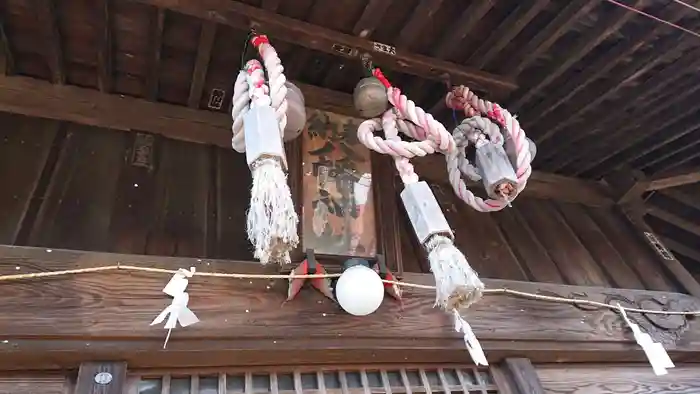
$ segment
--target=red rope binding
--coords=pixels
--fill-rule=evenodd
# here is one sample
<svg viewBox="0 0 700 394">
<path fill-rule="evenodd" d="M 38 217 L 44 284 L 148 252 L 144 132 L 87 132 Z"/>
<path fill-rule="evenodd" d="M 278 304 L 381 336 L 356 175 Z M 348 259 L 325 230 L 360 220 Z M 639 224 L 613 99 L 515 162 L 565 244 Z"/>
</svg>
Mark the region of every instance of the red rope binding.
<svg viewBox="0 0 700 394">
<path fill-rule="evenodd" d="M 251 38 L 251 42 L 257 50 L 261 45 L 267 43 L 269 44 L 269 38 L 265 35 L 257 35 Z"/>
</svg>

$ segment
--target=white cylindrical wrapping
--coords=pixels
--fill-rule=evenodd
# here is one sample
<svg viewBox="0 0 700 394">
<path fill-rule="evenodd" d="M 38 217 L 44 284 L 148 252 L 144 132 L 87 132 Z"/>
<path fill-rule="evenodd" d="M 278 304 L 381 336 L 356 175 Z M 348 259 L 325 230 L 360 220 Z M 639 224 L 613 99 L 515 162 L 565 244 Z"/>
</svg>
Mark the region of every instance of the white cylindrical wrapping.
<svg viewBox="0 0 700 394">
<path fill-rule="evenodd" d="M 262 106 L 252 106 L 248 112 L 244 115 L 245 151 L 248 165 L 250 166 L 259 159 L 267 157 L 271 157 L 278 158 L 286 171 L 287 165 L 285 152 L 280 134 L 279 124 L 276 118 L 274 109 L 268 105 Z"/>
<path fill-rule="evenodd" d="M 432 191 L 426 182 L 421 181 L 411 184 L 407 184 L 400 195 L 415 233 L 420 243 L 424 244 L 431 236 L 440 234 L 452 238 L 452 231 Z"/>
</svg>

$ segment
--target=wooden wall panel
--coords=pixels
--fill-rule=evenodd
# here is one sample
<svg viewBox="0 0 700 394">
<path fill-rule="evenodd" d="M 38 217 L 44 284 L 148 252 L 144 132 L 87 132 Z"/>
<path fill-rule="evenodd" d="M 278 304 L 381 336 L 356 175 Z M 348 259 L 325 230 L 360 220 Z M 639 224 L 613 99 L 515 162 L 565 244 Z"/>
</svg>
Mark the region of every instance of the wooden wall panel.
<svg viewBox="0 0 700 394">
<path fill-rule="evenodd" d="M 515 201 L 512 207 L 499 212 L 488 214 L 476 212 L 461 202 L 447 186 L 431 184 L 433 190 L 455 234 L 455 243 L 465 254 L 470 263 L 482 277 L 577 285 L 673 291 L 679 290 L 667 276 L 653 253 L 639 238 L 634 236 L 628 222 L 612 207 L 592 208 L 577 204 L 551 201 L 522 197 Z M 404 267 L 420 268 L 424 273 L 430 270 L 425 255 L 414 239 L 410 223 L 405 218 L 401 222 L 402 230 L 406 236 L 402 241 Z"/>
<path fill-rule="evenodd" d="M 12 244 L 17 241 L 22 223 L 28 212 L 33 195 L 48 159 L 50 151 L 58 130 L 56 122 L 27 118 L 20 116 L 0 113 L 0 161 L 8 165 L 0 165 L 0 243 Z"/>
<path fill-rule="evenodd" d="M 648 364 L 611 365 L 599 366 L 578 364 L 580 365 L 549 365 L 537 366 L 537 373 L 546 394 L 591 394 L 614 393 L 639 394 L 695 394 L 700 392 L 700 366 L 692 365 L 678 365 L 665 376 L 656 376 Z"/>
<path fill-rule="evenodd" d="M 168 139 L 150 134 L 119 131 L 4 114 L 0 114 L 0 184 L 4 185 L 0 190 L 0 243 L 125 253 L 191 257 L 213 257 L 231 259 L 252 259 L 251 249 L 245 233 L 245 217 L 249 196 L 250 174 L 244 156 L 230 150 Z"/>
</svg>

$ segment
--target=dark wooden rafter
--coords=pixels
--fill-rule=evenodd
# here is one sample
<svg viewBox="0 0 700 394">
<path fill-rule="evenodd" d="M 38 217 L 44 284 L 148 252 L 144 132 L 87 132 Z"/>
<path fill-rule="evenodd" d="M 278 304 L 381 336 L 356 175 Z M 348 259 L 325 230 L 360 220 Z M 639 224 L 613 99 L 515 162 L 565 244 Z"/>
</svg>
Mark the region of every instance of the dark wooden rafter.
<svg viewBox="0 0 700 394">
<path fill-rule="evenodd" d="M 677 170 L 672 172 L 656 174 L 656 175 L 649 177 L 647 191 L 661 190 L 700 182 L 700 169 L 693 170 Z"/>
<path fill-rule="evenodd" d="M 548 95 L 546 99 L 536 106 L 528 111 L 529 116 L 526 126 L 530 126 L 564 104 L 571 100 L 574 96 L 599 78 L 605 76 L 621 61 L 634 53 L 654 39 L 662 29 L 668 27 L 657 23 L 654 27 L 627 39 L 621 41 L 608 50 L 578 75 L 564 84 L 553 93 Z M 607 88 L 594 95 L 598 97 L 594 100 L 581 100 L 587 104 L 574 110 L 575 117 L 579 117 L 587 111 L 595 107 L 602 101 L 616 93 L 634 78 L 637 78 L 650 70 L 664 58 L 657 53 L 650 53 L 642 60 L 635 61 L 616 74 Z M 668 12 L 669 19 L 674 22 L 680 20 L 686 13 L 685 9 L 674 8 L 672 12 Z M 661 48 L 666 48 L 673 44 L 677 44 L 678 39 L 675 35 L 655 43 Z M 561 130 L 563 125 L 556 128 L 549 128 L 547 132 L 537 138 L 540 142 L 549 138 L 557 131 Z M 561 117 L 563 122 L 566 118 L 571 119 L 571 111 L 564 110 Z M 562 122 L 552 122 L 559 126 Z M 610 85 L 615 87 L 610 89 Z"/>
<path fill-rule="evenodd" d="M 200 34 L 196 60 L 193 72 L 188 101 L 188 106 L 192 108 L 199 108 L 200 101 L 202 96 L 210 61 L 212 56 L 212 52 L 216 36 L 217 27 L 216 23 L 207 21 L 202 24 Z"/>
<path fill-rule="evenodd" d="M 512 77 L 516 77 L 527 67 L 541 55 L 547 51 L 578 19 L 581 16 L 589 12 L 597 3 L 592 1 L 584 0 L 572 0 L 544 29 L 540 30 L 534 38 L 513 55 L 514 60 L 512 64 L 504 64 L 503 68 L 503 72 Z"/>
<path fill-rule="evenodd" d="M 621 211 L 628 220 L 631 225 L 639 232 L 639 238 L 649 243 L 643 233 L 655 233 L 651 226 L 644 219 L 645 214 L 649 213 L 649 207 L 642 199 L 642 195 L 650 187 L 647 179 L 638 171 L 631 170 L 629 171 L 618 170 L 605 178 L 605 183 L 610 186 L 611 192 L 616 195 L 616 200 L 619 205 Z M 686 290 L 687 292 L 696 296 L 700 296 L 700 285 L 688 271 L 681 262 L 674 258 L 670 260 L 662 257 L 655 251 L 658 260 Z"/>
<path fill-rule="evenodd" d="M 610 161 L 618 161 L 624 151 L 642 142 L 657 132 L 664 130 L 689 116 L 693 116 L 694 113 L 700 109 L 700 105 L 694 106 L 676 106 L 672 107 L 662 116 L 653 118 L 646 124 L 635 122 L 634 126 L 621 131 L 620 137 L 615 140 L 616 144 L 615 151 L 608 151 L 587 162 L 575 170 L 574 175 L 590 173 L 592 177 L 599 177 L 604 175 L 611 170 L 615 168 L 619 168 L 619 162 L 612 165 L 606 165 Z M 687 133 L 695 129 L 695 125 L 686 123 L 686 125 L 681 127 L 681 134 Z M 639 157 L 634 154 L 631 155 L 635 158 Z M 700 95 L 696 95 L 693 97 L 700 97 Z"/>
<path fill-rule="evenodd" d="M 393 0 L 370 0 L 370 1 L 363 11 L 361 16 L 353 28 L 353 34 L 359 37 L 369 38 L 381 22 L 384 15 L 391 5 Z"/>
<path fill-rule="evenodd" d="M 698 145 L 700 145 L 700 125 L 694 128 L 692 135 L 688 133 L 687 137 L 684 137 L 681 145 L 676 148 L 664 148 L 664 153 L 660 152 L 647 160 L 640 160 L 645 158 L 641 157 L 638 161 L 641 161 L 636 168 L 643 170 L 649 168 L 655 168 L 659 166 L 663 166 L 665 162 L 673 162 L 673 160 L 680 157 L 687 152 L 695 152 L 699 151 Z"/>
<path fill-rule="evenodd" d="M 578 44 L 574 46 L 559 59 L 552 62 L 552 66 L 543 72 L 543 77 L 537 82 L 527 89 L 508 106 L 511 111 L 516 111 L 522 107 L 528 100 L 536 95 L 544 88 L 548 86 L 553 82 L 600 43 L 620 29 L 628 20 L 632 18 L 635 14 L 622 9 L 615 9 L 606 15 L 589 30 L 580 40 Z M 638 0 L 633 3 L 635 7 L 640 6 L 645 0 Z"/>
<path fill-rule="evenodd" d="M 669 172 L 648 177 L 638 170 L 627 168 L 612 171 L 605 179 L 614 186 L 614 191 L 618 192 L 615 198 L 616 203 L 623 205 L 633 203 L 640 200 L 643 194 L 647 192 L 664 190 L 677 187 L 700 182 L 700 169 L 690 170 L 685 170 Z M 700 209 L 700 202 L 698 206 Z"/>
<path fill-rule="evenodd" d="M 481 44 L 477 50 L 467 59 L 466 63 L 478 68 L 485 68 L 490 62 L 496 58 L 506 45 L 518 35 L 525 27 L 529 23 L 549 4 L 550 0 L 537 0 L 535 1 L 529 1 L 521 4 L 514 10 L 510 14 L 500 25 L 496 31 L 489 35 L 489 38 Z"/>
<path fill-rule="evenodd" d="M 245 29 L 254 26 L 278 39 L 334 55 L 341 55 L 333 46 L 340 44 L 357 50 L 349 56 L 356 60 L 360 52 L 370 52 L 378 65 L 392 68 L 405 73 L 442 81 L 445 72 L 457 83 L 462 83 L 499 94 L 504 94 L 516 88 L 515 82 L 505 78 L 445 61 L 407 52 L 397 49 L 394 56 L 375 51 L 373 42 L 359 37 L 348 35 L 242 3 L 223 0 L 209 0 L 205 1 L 193 0 L 138 0 L 144 3 L 227 25 L 240 29 Z"/>
<path fill-rule="evenodd" d="M 432 17 L 438 10 L 443 2 L 443 0 L 421 0 L 418 6 L 413 11 L 410 17 L 399 33 L 396 42 L 396 47 L 399 48 L 409 50 L 416 39 L 427 23 L 429 23 Z"/>
<path fill-rule="evenodd" d="M 468 7 L 464 10 L 459 18 L 448 30 L 448 35 L 442 39 L 437 47 L 431 55 L 441 59 L 447 59 L 451 58 L 456 50 L 469 33 L 486 14 L 493 7 L 494 3 L 490 0 L 478 0 L 470 3 Z"/>
<path fill-rule="evenodd" d="M 56 7 L 56 0 L 35 0 L 34 5 L 37 12 L 39 22 L 44 34 L 47 52 L 46 56 L 53 82 L 60 84 L 64 84 L 66 80 L 66 76 L 63 51 L 62 35 L 58 23 L 58 17 Z"/>
<path fill-rule="evenodd" d="M 644 82 L 626 92 L 625 96 L 633 99 L 626 100 L 612 112 L 606 107 L 600 113 L 590 117 L 588 121 L 584 123 L 586 128 L 592 133 L 603 130 L 604 125 L 610 125 L 605 128 L 613 131 L 595 138 L 594 143 L 583 147 L 571 144 L 571 154 L 560 155 L 561 160 L 554 161 L 549 168 L 557 170 L 576 161 L 585 163 L 585 158 L 594 153 L 603 152 L 619 148 L 619 144 L 610 144 L 614 140 L 621 137 L 621 126 L 631 126 L 630 123 L 637 125 L 639 119 L 661 111 L 671 105 L 680 96 L 687 94 L 694 86 L 679 93 L 669 92 L 669 100 L 659 100 L 657 105 L 655 104 L 634 110 L 630 116 L 624 116 L 627 110 L 636 108 L 639 102 L 665 89 L 683 78 L 690 68 L 700 65 L 700 48 L 696 48 Z M 634 123 L 629 121 L 635 119 Z"/>
<path fill-rule="evenodd" d="M 700 238 L 700 225 L 694 222 L 676 214 L 654 205 L 647 205 L 646 209 L 646 213 L 661 220 L 696 236 Z"/>
<path fill-rule="evenodd" d="M 551 119 L 546 119 L 541 123 L 552 126 L 546 128 L 546 132 L 535 139 L 539 142 L 546 141 L 557 133 L 565 129 L 573 122 L 595 109 L 600 109 L 602 104 L 612 99 L 638 78 L 650 71 L 662 61 L 676 58 L 682 54 L 682 50 L 674 48 L 666 54 L 649 53 L 639 60 L 630 63 L 612 77 L 610 82 L 611 86 L 603 86 L 588 94 L 580 100 L 572 104 L 573 111 L 561 110 L 556 113 L 552 113 Z M 660 47 L 672 44 L 678 39 L 670 36 L 658 43 Z M 531 110 L 536 114 L 541 110 L 546 112 L 548 107 L 544 106 Z M 576 91 L 576 85 L 570 84 L 565 84 L 566 87 Z M 621 99 L 637 100 L 628 95 L 623 95 Z M 590 82 L 576 78 L 576 81 L 586 85 Z M 565 102 L 554 103 L 557 107 Z M 578 107 L 577 103 L 584 103 Z M 530 125 L 535 122 L 528 121 Z"/>
<path fill-rule="evenodd" d="M 111 92 L 113 89 L 114 78 L 113 73 L 113 61 L 112 57 L 113 53 L 112 20 L 112 0 L 100 0 L 96 2 L 98 26 L 100 26 L 98 50 L 97 56 L 98 60 L 98 86 L 100 91 L 105 92 Z"/>
<path fill-rule="evenodd" d="M 700 263 L 700 250 L 694 247 L 688 246 L 684 244 L 667 237 L 660 237 L 660 239 L 666 247 L 675 253 L 679 254 L 693 260 L 698 263 Z"/>
<path fill-rule="evenodd" d="M 157 8 L 153 8 L 151 12 L 150 23 L 149 44 L 149 56 L 147 66 L 148 67 L 147 74 L 146 92 L 145 97 L 151 101 L 157 101 L 159 88 L 160 71 L 162 51 L 163 36 L 166 14 L 165 10 Z"/>
<path fill-rule="evenodd" d="M 700 199 L 695 198 L 691 195 L 677 189 L 665 189 L 658 192 L 662 195 L 668 197 L 696 210 L 700 211 Z"/>
</svg>

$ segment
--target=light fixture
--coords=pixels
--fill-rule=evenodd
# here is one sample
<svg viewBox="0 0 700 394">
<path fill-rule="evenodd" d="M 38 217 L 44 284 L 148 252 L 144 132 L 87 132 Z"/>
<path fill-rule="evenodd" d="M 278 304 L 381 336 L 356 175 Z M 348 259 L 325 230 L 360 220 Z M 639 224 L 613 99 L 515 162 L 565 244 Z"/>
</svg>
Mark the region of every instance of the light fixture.
<svg viewBox="0 0 700 394">
<path fill-rule="evenodd" d="M 370 314 L 377 310 L 383 301 L 385 291 L 383 283 L 379 275 L 370 267 L 370 263 L 366 260 L 360 259 L 350 259 L 344 263 L 344 271 L 335 284 L 335 293 L 336 299 L 342 309 L 352 315 L 359 316 L 365 316 Z"/>
</svg>

